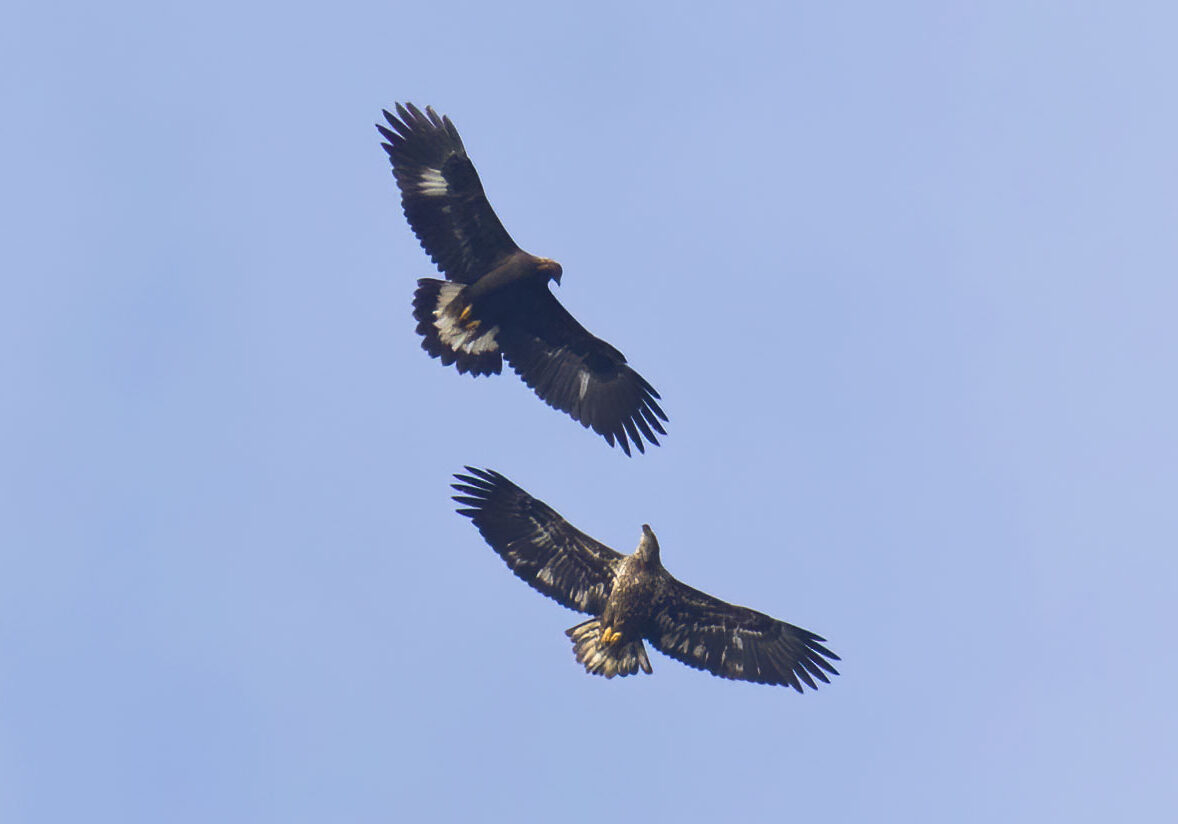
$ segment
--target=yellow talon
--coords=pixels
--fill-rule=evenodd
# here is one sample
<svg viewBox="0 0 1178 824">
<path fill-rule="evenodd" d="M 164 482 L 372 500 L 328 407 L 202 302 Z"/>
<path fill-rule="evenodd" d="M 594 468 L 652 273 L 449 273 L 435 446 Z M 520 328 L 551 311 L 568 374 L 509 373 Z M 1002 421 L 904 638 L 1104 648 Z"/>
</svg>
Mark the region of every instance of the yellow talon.
<svg viewBox="0 0 1178 824">
<path fill-rule="evenodd" d="M 602 633 L 602 642 L 606 645 L 611 645 L 617 642 L 621 637 L 621 633 L 606 626 Z"/>
<path fill-rule="evenodd" d="M 476 331 L 481 326 L 481 321 L 476 319 L 469 319 L 472 312 L 472 305 L 466 305 L 463 309 L 458 317 L 458 321 L 467 331 L 472 332 Z"/>
</svg>

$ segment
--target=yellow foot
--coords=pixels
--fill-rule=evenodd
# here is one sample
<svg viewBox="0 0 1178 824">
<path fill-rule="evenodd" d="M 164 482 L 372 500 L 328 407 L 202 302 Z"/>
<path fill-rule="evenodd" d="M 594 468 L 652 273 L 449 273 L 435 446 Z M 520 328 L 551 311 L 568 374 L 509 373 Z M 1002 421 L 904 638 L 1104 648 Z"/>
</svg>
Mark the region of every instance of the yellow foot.
<svg viewBox="0 0 1178 824">
<path fill-rule="evenodd" d="M 612 645 L 619 641 L 621 637 L 621 633 L 608 627 L 603 629 L 601 636 L 601 642 L 606 645 Z"/>
<path fill-rule="evenodd" d="M 476 332 L 481 325 L 481 321 L 477 319 L 470 319 L 472 309 L 472 305 L 467 305 L 462 311 L 459 316 L 458 321 L 467 332 Z"/>
</svg>

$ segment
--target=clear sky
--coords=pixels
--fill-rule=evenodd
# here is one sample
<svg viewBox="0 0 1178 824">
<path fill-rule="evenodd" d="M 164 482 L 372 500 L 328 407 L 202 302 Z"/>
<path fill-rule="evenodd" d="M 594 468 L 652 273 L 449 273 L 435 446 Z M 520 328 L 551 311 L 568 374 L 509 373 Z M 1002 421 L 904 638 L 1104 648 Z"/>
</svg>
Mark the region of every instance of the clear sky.
<svg viewBox="0 0 1178 824">
<path fill-rule="evenodd" d="M 1177 626 L 1178 622 L 1178 96 L 1177 14 L 1172 3 L 387 3 L 13 3 L 0 16 L 0 273 L 0 820 L 5 822 L 644 821 L 1162 822 L 1178 808 Z M 564 264 L 560 299 L 659 388 L 671 419 L 663 446 L 631 459 L 542 404 L 514 376 L 472 380 L 424 355 L 409 316 L 414 280 L 433 271 L 406 225 L 373 121 L 397 99 L 433 105 L 456 121 L 498 214 L 523 247 Z M 562 631 L 581 619 L 517 581 L 448 500 L 450 475 L 467 463 L 498 469 L 598 539 L 629 553 L 646 521 L 659 533 L 665 565 L 683 581 L 821 633 L 842 658 L 840 678 L 815 693 L 721 681 L 651 652 L 655 675 L 605 681 L 582 672 Z"/>
</svg>

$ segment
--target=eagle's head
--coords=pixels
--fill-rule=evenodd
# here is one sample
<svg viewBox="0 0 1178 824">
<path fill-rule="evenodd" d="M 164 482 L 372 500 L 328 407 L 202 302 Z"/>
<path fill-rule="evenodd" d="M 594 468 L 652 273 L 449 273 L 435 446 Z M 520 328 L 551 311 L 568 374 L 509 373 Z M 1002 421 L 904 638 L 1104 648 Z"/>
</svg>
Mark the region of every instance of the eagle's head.
<svg viewBox="0 0 1178 824">
<path fill-rule="evenodd" d="M 559 285 L 561 281 L 563 270 L 559 263 L 551 259 L 545 258 L 540 258 L 537 266 L 538 270 Z"/>
<path fill-rule="evenodd" d="M 643 561 L 649 563 L 659 563 L 659 556 L 660 552 L 657 538 L 649 525 L 645 524 L 642 527 L 642 535 L 638 546 L 635 552 L 636 556 Z"/>
</svg>

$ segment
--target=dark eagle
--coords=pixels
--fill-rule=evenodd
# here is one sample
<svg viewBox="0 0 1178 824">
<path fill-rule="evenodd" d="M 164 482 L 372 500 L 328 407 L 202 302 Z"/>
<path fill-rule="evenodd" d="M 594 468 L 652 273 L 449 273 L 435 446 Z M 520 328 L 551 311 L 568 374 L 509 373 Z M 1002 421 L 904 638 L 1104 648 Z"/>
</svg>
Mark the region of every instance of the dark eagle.
<svg viewBox="0 0 1178 824">
<path fill-rule="evenodd" d="M 776 685 L 817 688 L 816 680 L 829 683 L 828 674 L 839 674 L 829 661 L 840 658 L 822 645 L 823 637 L 747 608 L 729 604 L 679 582 L 660 564 L 658 540 L 648 525 L 643 525 L 638 548 L 626 557 L 574 528 L 549 506 L 532 497 L 497 472 L 467 467 L 468 474 L 455 474 L 455 500 L 464 506 L 456 511 L 471 518 L 487 542 L 503 558 L 514 573 L 537 590 L 568 607 L 597 617 L 568 629 L 576 657 L 589 673 L 610 677 L 652 671 L 642 639 L 647 639 L 661 652 L 684 663 L 722 677 Z"/>
<path fill-rule="evenodd" d="M 630 453 L 630 442 L 644 452 L 643 438 L 657 446 L 656 433 L 666 435 L 661 422 L 668 419 L 656 401 L 660 396 L 628 363 L 620 351 L 589 333 L 550 293 L 548 280 L 561 281 L 562 267 L 553 260 L 534 256 L 517 247 L 488 202 L 475 169 L 452 122 L 427 106 L 424 113 L 412 105 L 396 105 L 396 115 L 383 111 L 390 128 L 377 123 L 401 193 L 404 214 L 421 244 L 447 280 L 419 279 L 412 307 L 424 350 L 447 365 L 454 363 L 460 373 L 495 375 L 502 370 L 502 356 L 539 397 Z"/>
</svg>

